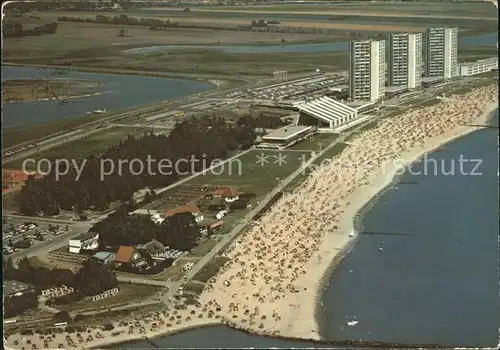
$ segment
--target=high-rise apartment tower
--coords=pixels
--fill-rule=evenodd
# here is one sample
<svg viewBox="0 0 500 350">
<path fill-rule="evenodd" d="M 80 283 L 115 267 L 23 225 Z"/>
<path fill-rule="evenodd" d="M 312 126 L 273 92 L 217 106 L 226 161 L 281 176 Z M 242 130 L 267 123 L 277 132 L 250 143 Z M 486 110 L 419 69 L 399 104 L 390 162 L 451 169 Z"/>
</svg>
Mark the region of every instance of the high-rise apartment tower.
<svg viewBox="0 0 500 350">
<path fill-rule="evenodd" d="M 427 28 L 425 34 L 425 76 L 430 77 L 441 77 L 448 79 L 458 75 L 458 65 L 457 61 L 458 51 L 458 28 Z"/>
<path fill-rule="evenodd" d="M 365 40 L 367 41 L 352 41 L 350 44 L 350 61 L 349 80 L 350 100 L 359 100 L 374 101 L 384 97 L 385 91 L 386 56 L 385 49 L 385 41 Z"/>
<path fill-rule="evenodd" d="M 402 86 L 411 89 L 419 88 L 421 84 L 422 70 L 422 34 L 418 33 L 392 33 L 389 38 L 389 57 L 388 74 L 389 86 Z"/>
</svg>

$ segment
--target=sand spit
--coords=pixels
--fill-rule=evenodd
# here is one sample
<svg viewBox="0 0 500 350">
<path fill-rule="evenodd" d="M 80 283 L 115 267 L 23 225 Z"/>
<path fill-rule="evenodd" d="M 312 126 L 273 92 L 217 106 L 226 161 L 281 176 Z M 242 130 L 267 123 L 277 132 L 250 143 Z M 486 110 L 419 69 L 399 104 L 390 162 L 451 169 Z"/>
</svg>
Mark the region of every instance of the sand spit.
<svg viewBox="0 0 500 350">
<path fill-rule="evenodd" d="M 9 346 L 19 349 L 23 346 L 28 350 L 34 343 L 39 348 L 75 347 L 86 348 L 148 337 L 194 327 L 217 323 L 225 323 L 250 332 L 264 335 L 319 340 L 320 336 L 315 311 L 329 270 L 352 246 L 356 236 L 352 218 L 372 197 L 389 184 L 402 167 L 447 142 L 479 128 L 465 125 L 484 123 L 498 104 L 498 86 L 490 85 L 463 95 L 450 97 L 436 105 L 411 110 L 400 116 L 382 121 L 377 127 L 363 132 L 349 140 L 349 147 L 311 174 L 304 183 L 291 194 L 283 196 L 258 222 L 241 235 L 237 243 L 225 253 L 231 260 L 223 267 L 217 276 L 209 281 L 197 305 L 186 306 L 184 310 L 164 310 L 142 317 L 116 323 L 112 331 L 90 328 L 80 338 L 74 333 L 53 335 L 47 343 L 36 334 L 31 336 L 10 335 L 7 340 Z"/>
</svg>

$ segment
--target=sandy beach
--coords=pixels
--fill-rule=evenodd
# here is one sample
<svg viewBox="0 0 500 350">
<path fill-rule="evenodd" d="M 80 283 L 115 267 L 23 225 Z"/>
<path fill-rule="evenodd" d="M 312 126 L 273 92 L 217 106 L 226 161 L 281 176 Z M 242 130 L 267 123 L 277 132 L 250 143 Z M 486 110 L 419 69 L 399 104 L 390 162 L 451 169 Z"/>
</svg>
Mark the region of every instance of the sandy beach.
<svg viewBox="0 0 500 350">
<path fill-rule="evenodd" d="M 436 105 L 412 109 L 399 116 L 383 120 L 377 126 L 349 139 L 349 145 L 341 153 L 318 168 L 292 193 L 284 196 L 256 223 L 240 236 L 238 240 L 225 254 L 230 260 L 215 277 L 209 280 L 197 305 L 182 305 L 125 321 L 117 322 L 111 332 L 90 326 L 83 335 L 61 333 L 42 339 L 40 335 L 23 336 L 16 334 L 8 337 L 7 342 L 10 347 L 41 348 L 73 347 L 78 348 L 98 347 L 120 342 L 154 336 L 187 328 L 222 322 L 257 334 L 320 340 L 318 321 L 315 316 L 318 304 L 332 268 L 351 249 L 357 238 L 353 218 L 369 201 L 392 182 L 408 165 L 447 142 L 479 129 L 465 124 L 484 124 L 498 104 L 498 86 L 490 85 L 459 96 L 448 97 Z"/>
</svg>

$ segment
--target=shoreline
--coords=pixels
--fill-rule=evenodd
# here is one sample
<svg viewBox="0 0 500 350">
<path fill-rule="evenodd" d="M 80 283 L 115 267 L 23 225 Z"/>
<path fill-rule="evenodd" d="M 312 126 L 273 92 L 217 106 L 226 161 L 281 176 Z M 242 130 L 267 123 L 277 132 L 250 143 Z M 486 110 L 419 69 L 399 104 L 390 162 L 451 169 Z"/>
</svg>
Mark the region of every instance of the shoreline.
<svg viewBox="0 0 500 350">
<path fill-rule="evenodd" d="M 122 69 L 77 66 L 55 65 L 22 63 L 8 62 L 2 62 L 2 66 L 13 67 L 43 68 L 50 69 L 60 69 L 70 71 L 94 74 L 119 75 L 123 75 L 147 77 L 160 78 L 172 80 L 181 80 L 186 81 L 201 82 L 213 85 L 214 86 L 214 90 L 221 89 L 225 83 L 234 83 L 243 84 L 243 80 L 215 77 L 215 78 L 208 76 L 203 76 L 199 79 L 186 74 L 166 73 L 151 71 L 142 71 Z M 209 81 L 216 79 L 224 83 L 220 86 L 215 85 Z"/>
<path fill-rule="evenodd" d="M 388 175 L 378 183 L 371 185 L 376 188 L 375 193 L 366 196 L 364 203 L 356 203 L 358 208 L 355 214 L 351 217 L 352 223 L 351 227 L 346 227 L 349 232 L 353 232 L 354 236 L 347 244 L 342 251 L 339 252 L 321 278 L 322 282 L 319 287 L 317 293 L 320 299 L 316 306 L 315 318 L 319 329 L 320 337 L 326 340 L 324 323 L 321 318 L 321 302 L 332 275 L 335 271 L 338 265 L 352 250 L 361 237 L 359 234 L 362 224 L 363 219 L 367 212 L 376 205 L 380 198 L 395 187 L 407 173 L 397 174 L 400 170 L 424 157 L 426 155 L 434 152 L 439 148 L 447 144 L 457 140 L 481 129 L 480 127 L 468 126 L 464 125 L 458 127 L 443 135 L 440 135 L 430 140 L 422 147 L 417 147 L 404 153 L 401 157 L 405 162 L 399 167 L 393 167 Z M 480 117 L 471 122 L 473 124 L 485 123 L 491 119 L 494 113 L 498 108 L 498 103 L 491 103 L 486 109 Z M 367 188 L 361 187 L 356 191 L 363 192 Z"/>
<path fill-rule="evenodd" d="M 210 311 L 220 302 L 224 308 L 218 307 L 217 314 L 221 321 L 215 321 L 201 315 L 197 318 L 193 317 L 177 324 L 167 324 L 168 331 L 152 328 L 146 331 L 151 323 L 166 319 L 172 313 L 158 312 L 141 322 L 145 329 L 138 334 L 126 334 L 89 341 L 84 347 L 100 347 L 152 337 L 163 337 L 193 328 L 222 323 L 254 335 L 295 340 L 325 341 L 320 331 L 321 326 L 317 311 L 326 285 L 337 264 L 351 251 L 360 236 L 355 232 L 359 227 L 361 215 L 388 189 L 405 174 L 397 174 L 398 170 L 447 143 L 482 128 L 465 125 L 489 120 L 493 112 L 498 109 L 497 92 L 491 85 L 454 98 L 450 103 L 442 102 L 436 106 L 419 108 L 382 122 L 378 127 L 364 132 L 350 141 L 351 145 L 342 155 L 332 159 L 332 163 L 320 168 L 290 195 L 279 200 L 260 221 L 237 239 L 242 243 L 226 252 L 232 259 L 207 286 L 199 299 L 201 305 L 211 305 Z M 289 222 L 288 216 L 295 216 L 293 229 L 282 231 L 273 218 L 280 217 Z M 418 120 L 432 120 L 428 128 L 405 129 L 416 115 Z M 400 138 L 380 149 L 377 142 L 385 139 L 387 130 Z M 255 267 L 251 276 L 245 273 L 245 262 L 260 261 L 262 268 Z M 280 279 L 281 274 L 294 259 L 299 259 L 297 268 Z M 375 137 L 372 149 L 366 148 L 362 154 L 358 148 L 363 147 L 363 139 Z M 366 161 L 376 148 L 375 166 L 367 165 Z M 328 196 L 318 197 L 331 187 L 335 183 L 337 193 L 328 191 Z M 257 288 L 240 289 L 254 280 L 255 275 Z M 260 317 L 257 323 L 247 323 L 252 314 Z M 401 130 L 420 137 L 409 140 Z M 278 254 L 278 260 L 285 251 L 285 258 L 275 263 L 273 252 Z M 259 246 L 268 247 L 267 253 L 271 258 L 262 259 L 266 254 Z M 394 160 L 404 160 L 403 165 L 396 166 Z M 121 326 L 114 330 L 125 332 L 127 326 Z M 254 307 L 261 310 L 246 316 Z M 356 164 L 342 163 L 360 159 Z M 405 151 L 405 142 L 412 147 Z M 288 254 L 291 245 L 297 253 L 297 257 L 293 250 Z M 381 166 L 392 162 L 391 168 Z M 266 278 L 276 281 L 269 285 Z M 299 197 L 304 191 L 310 195 Z M 435 113 L 442 113 L 443 117 L 437 117 Z M 235 322 L 229 321 L 231 313 Z M 323 175 L 329 175 L 326 182 Z M 258 260 L 252 258 L 255 253 Z M 335 169 L 342 171 L 336 174 Z M 304 271 L 315 271 L 308 274 Z"/>
</svg>

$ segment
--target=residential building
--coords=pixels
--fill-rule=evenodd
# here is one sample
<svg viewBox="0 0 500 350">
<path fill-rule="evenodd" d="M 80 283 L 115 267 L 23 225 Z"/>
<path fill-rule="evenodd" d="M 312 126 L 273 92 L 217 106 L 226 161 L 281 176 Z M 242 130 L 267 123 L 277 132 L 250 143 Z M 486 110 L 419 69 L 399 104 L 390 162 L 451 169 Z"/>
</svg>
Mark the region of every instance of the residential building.
<svg viewBox="0 0 500 350">
<path fill-rule="evenodd" d="M 145 244 L 137 246 L 137 249 L 146 251 L 149 254 L 153 257 L 158 256 L 163 254 L 166 250 L 165 246 L 162 243 L 155 239 L 153 239 L 153 240 Z"/>
<path fill-rule="evenodd" d="M 116 251 L 114 262 L 119 266 L 123 265 L 127 265 L 134 268 L 138 268 L 146 266 L 147 262 L 136 247 L 132 246 L 120 246 L 117 252 Z"/>
<path fill-rule="evenodd" d="M 498 57 L 494 57 L 490 58 L 474 61 L 476 62 L 467 62 L 459 64 L 460 76 L 471 76 L 488 72 L 494 70 L 498 70 Z"/>
<path fill-rule="evenodd" d="M 97 259 L 100 263 L 104 265 L 109 264 L 114 262 L 115 258 L 115 253 L 111 252 L 99 252 L 94 255 L 93 254 L 93 258 Z"/>
<path fill-rule="evenodd" d="M 185 213 L 192 213 L 195 218 L 195 222 L 199 222 L 203 220 L 203 215 L 199 209 L 194 202 L 190 202 L 185 205 L 174 209 L 165 211 L 164 217 L 167 218 L 172 216 L 176 214 Z"/>
<path fill-rule="evenodd" d="M 389 86 L 405 87 L 411 89 L 419 88 L 421 86 L 422 68 L 422 34 L 418 33 L 392 33 L 389 38 L 389 57 L 388 74 Z"/>
<path fill-rule="evenodd" d="M 227 187 L 225 188 L 216 190 L 213 194 L 214 194 L 214 197 L 220 197 L 224 199 L 224 201 L 229 203 L 238 200 L 241 193 L 237 190 L 231 187 Z"/>
<path fill-rule="evenodd" d="M 385 41 L 366 40 L 364 41 L 351 41 L 350 46 L 349 92 L 351 101 L 375 101 L 383 98 L 385 93 L 386 69 L 386 64 Z"/>
<path fill-rule="evenodd" d="M 449 79 L 458 75 L 459 75 L 457 61 L 458 63 L 458 28 L 443 28 L 427 28 L 425 34 L 425 77 L 442 77 L 445 79 Z"/>
<path fill-rule="evenodd" d="M 87 232 L 69 240 L 69 252 L 78 254 L 83 250 L 96 250 L 99 246 L 99 233 L 91 232 Z"/>
</svg>

